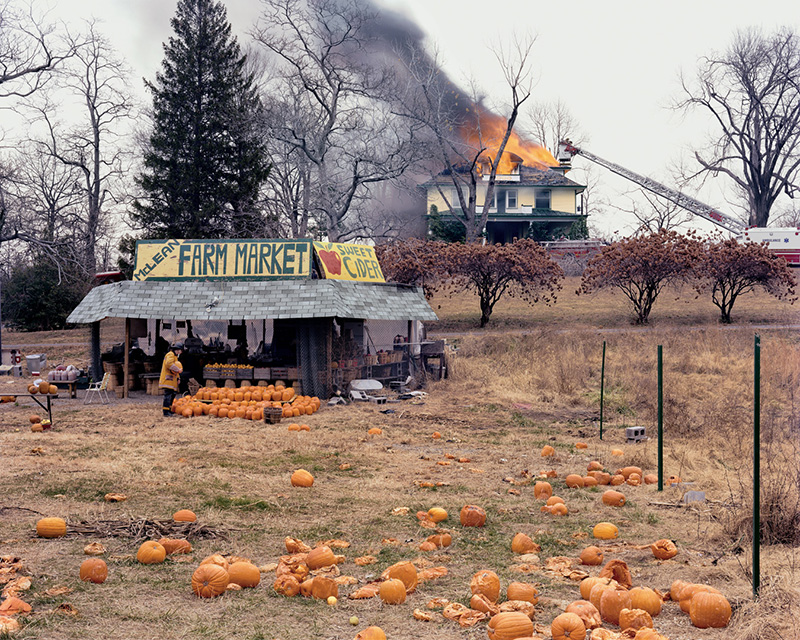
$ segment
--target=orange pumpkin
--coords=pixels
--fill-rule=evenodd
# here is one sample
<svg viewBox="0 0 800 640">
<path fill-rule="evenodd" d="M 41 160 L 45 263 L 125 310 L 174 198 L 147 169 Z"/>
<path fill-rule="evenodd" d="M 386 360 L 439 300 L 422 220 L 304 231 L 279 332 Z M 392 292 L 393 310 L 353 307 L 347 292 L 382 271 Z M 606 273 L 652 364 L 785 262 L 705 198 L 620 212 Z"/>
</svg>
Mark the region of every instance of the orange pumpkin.
<svg viewBox="0 0 800 640">
<path fill-rule="evenodd" d="M 428 517 L 435 523 L 442 522 L 448 518 L 448 514 L 446 510 L 442 508 L 438 507 L 434 507 L 428 510 Z"/>
<path fill-rule="evenodd" d="M 534 486 L 534 496 L 536 500 L 548 500 L 552 495 L 553 490 L 551 484 L 548 482 L 536 482 Z"/>
<path fill-rule="evenodd" d="M 137 560 L 143 564 L 157 564 L 163 562 L 166 556 L 166 551 L 162 545 L 155 541 L 145 541 L 139 548 L 137 552 Z"/>
<path fill-rule="evenodd" d="M 671 540 L 665 539 L 661 539 L 651 544 L 650 547 L 653 554 L 657 559 L 664 560 L 672 558 L 677 555 L 678 551 L 676 545 Z"/>
<path fill-rule="evenodd" d="M 518 582 L 512 582 L 508 585 L 507 592 L 507 600 L 515 600 L 529 602 L 534 605 L 538 603 L 538 591 L 533 584 Z"/>
<path fill-rule="evenodd" d="M 260 582 L 260 573 L 257 567 L 250 562 L 240 561 L 231 563 L 228 570 L 229 576 L 229 582 L 240 586 L 244 588 L 255 588 Z"/>
<path fill-rule="evenodd" d="M 305 558 L 305 562 L 309 569 L 314 570 L 332 565 L 336 563 L 336 558 L 330 547 L 324 545 L 319 547 L 312 549 Z"/>
<path fill-rule="evenodd" d="M 313 475 L 309 472 L 303 469 L 299 469 L 294 472 L 291 477 L 290 480 L 292 486 L 307 488 L 312 486 L 314 481 Z"/>
<path fill-rule="evenodd" d="M 619 533 L 618 528 L 614 524 L 607 522 L 600 522 L 593 529 L 593 536 L 598 539 L 613 539 L 617 537 Z"/>
<path fill-rule="evenodd" d="M 80 565 L 79 576 L 82 581 L 86 581 L 98 584 L 102 583 L 106 580 L 108 573 L 108 569 L 106 564 L 102 559 L 96 558 L 89 558 Z"/>
<path fill-rule="evenodd" d="M 376 626 L 371 626 L 359 632 L 356 636 L 354 640 L 387 640 L 386 636 L 382 629 Z"/>
<path fill-rule="evenodd" d="M 38 520 L 36 527 L 38 536 L 45 538 L 54 538 L 66 535 L 66 523 L 63 519 L 55 517 L 48 517 Z"/>
<path fill-rule="evenodd" d="M 158 540 L 158 543 L 162 545 L 168 555 L 175 554 L 187 554 L 193 551 L 191 544 L 186 539 L 175 539 L 163 538 Z"/>
<path fill-rule="evenodd" d="M 183 509 L 176 512 L 173 516 L 173 520 L 176 522 L 196 522 L 197 518 L 196 514 L 190 510 L 186 509 Z"/>
<path fill-rule="evenodd" d="M 481 594 L 485 596 L 492 602 L 497 602 L 500 591 L 500 583 L 499 578 L 495 572 L 488 570 L 481 570 L 474 574 L 470 582 L 470 589 L 473 594 Z"/>
<path fill-rule="evenodd" d="M 460 516 L 460 521 L 462 526 L 467 527 L 480 527 L 484 526 L 486 518 L 486 513 L 481 507 L 473 505 L 466 505 L 461 509 Z"/>
<path fill-rule="evenodd" d="M 602 500 L 603 503 L 609 506 L 620 507 L 624 506 L 626 499 L 624 495 L 620 492 L 612 490 L 608 490 L 603 493 Z"/>
<path fill-rule="evenodd" d="M 294 575 L 290 574 L 284 574 L 277 577 L 273 585 L 273 589 L 279 594 L 289 597 L 296 596 L 300 591 L 300 583 Z"/>
<path fill-rule="evenodd" d="M 545 445 L 542 449 L 541 452 L 541 456 L 543 457 L 547 457 L 552 456 L 556 453 L 553 447 L 549 445 Z"/>
<path fill-rule="evenodd" d="M 631 608 L 644 610 L 653 617 L 660 615 L 662 605 L 662 600 L 656 592 L 647 587 L 636 587 L 630 590 L 631 604 Z"/>
<path fill-rule="evenodd" d="M 491 618 L 487 628 L 489 640 L 514 640 L 521 637 L 533 635 L 533 623 L 527 615 L 521 612 L 512 611 L 510 612 L 501 612 Z"/>
<path fill-rule="evenodd" d="M 581 618 L 576 613 L 563 613 L 556 617 L 551 624 L 551 633 L 553 640 L 584 640 L 586 636 L 586 628 Z"/>
<path fill-rule="evenodd" d="M 620 614 L 623 609 L 630 608 L 630 595 L 628 591 L 622 588 L 615 588 L 612 587 L 603 589 L 600 599 L 600 605 L 598 608 L 604 621 L 608 622 L 615 625 L 619 625 L 620 619 Z"/>
<path fill-rule="evenodd" d="M 602 621 L 600 613 L 596 607 L 590 602 L 586 600 L 577 600 L 568 605 L 565 610 L 568 613 L 573 613 L 579 616 L 584 624 L 585 629 L 592 629 L 602 626 Z"/>
<path fill-rule="evenodd" d="M 209 563 L 205 564 L 201 564 L 193 573 L 191 580 L 192 591 L 198 596 L 204 598 L 216 597 L 224 593 L 229 583 L 229 576 L 227 571 L 219 565 Z"/>
<path fill-rule="evenodd" d="M 229 567 L 229 564 L 226 558 L 220 554 L 212 554 L 201 561 L 200 565 L 209 564 L 215 564 L 221 567 L 227 571 Z"/>
<path fill-rule="evenodd" d="M 721 594 L 708 591 L 698 591 L 691 599 L 689 614 L 692 623 L 695 627 L 702 628 L 721 628 L 727 626 L 731 616 L 732 612 L 730 604 L 726 598 Z"/>
<path fill-rule="evenodd" d="M 326 600 L 330 597 L 338 598 L 338 584 L 331 578 L 319 575 L 312 578 L 311 591 L 311 596 L 316 599 Z"/>
<path fill-rule="evenodd" d="M 594 546 L 590 546 L 583 549 L 580 555 L 581 564 L 592 566 L 600 565 L 603 561 L 604 556 L 603 551 L 598 547 Z"/>
<path fill-rule="evenodd" d="M 512 552 L 518 554 L 524 554 L 536 552 L 539 550 L 539 546 L 528 536 L 521 532 L 516 534 L 512 540 L 511 547 Z"/>
<path fill-rule="evenodd" d="M 565 481 L 566 486 L 570 488 L 581 488 L 584 486 L 583 477 L 576 474 L 570 474 L 566 476 Z"/>
<path fill-rule="evenodd" d="M 405 586 L 407 593 L 412 593 L 416 588 L 418 581 L 418 573 L 416 568 L 410 561 L 401 561 L 389 567 L 383 574 L 387 579 L 398 579 L 402 581 Z"/>
<path fill-rule="evenodd" d="M 400 579 L 390 579 L 381 583 L 378 594 L 381 600 L 388 604 L 402 604 L 406 598 L 406 590 L 405 585 Z"/>
<path fill-rule="evenodd" d="M 653 628 L 653 622 L 649 613 L 641 609 L 631 608 L 624 608 L 620 611 L 619 618 L 619 626 L 622 631 L 629 629 L 637 630 L 641 628 Z"/>
</svg>

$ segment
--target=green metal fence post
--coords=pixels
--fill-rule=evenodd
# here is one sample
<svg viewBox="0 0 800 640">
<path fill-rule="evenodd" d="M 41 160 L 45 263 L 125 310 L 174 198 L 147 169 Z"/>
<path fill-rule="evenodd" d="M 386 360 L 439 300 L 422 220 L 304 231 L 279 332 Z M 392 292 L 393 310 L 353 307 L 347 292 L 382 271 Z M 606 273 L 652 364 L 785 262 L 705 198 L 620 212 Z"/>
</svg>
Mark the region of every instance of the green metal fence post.
<svg viewBox="0 0 800 640">
<path fill-rule="evenodd" d="M 754 598 L 758 597 L 760 585 L 760 466 L 760 361 L 761 352 L 760 336 L 755 333 L 754 344 L 754 440 L 753 463 L 753 547 L 752 551 L 753 563 L 753 592 Z"/>
<path fill-rule="evenodd" d="M 606 341 L 603 341 L 603 345 L 601 367 L 601 379 L 600 402 L 600 440 L 604 439 L 603 438 L 603 422 L 604 400 L 604 371 L 605 367 L 606 345 Z"/>
<path fill-rule="evenodd" d="M 658 463 L 658 492 L 663 491 L 663 346 L 658 344 L 657 351 L 657 385 L 658 389 L 657 408 L 658 432 L 658 449 L 657 453 Z"/>
</svg>

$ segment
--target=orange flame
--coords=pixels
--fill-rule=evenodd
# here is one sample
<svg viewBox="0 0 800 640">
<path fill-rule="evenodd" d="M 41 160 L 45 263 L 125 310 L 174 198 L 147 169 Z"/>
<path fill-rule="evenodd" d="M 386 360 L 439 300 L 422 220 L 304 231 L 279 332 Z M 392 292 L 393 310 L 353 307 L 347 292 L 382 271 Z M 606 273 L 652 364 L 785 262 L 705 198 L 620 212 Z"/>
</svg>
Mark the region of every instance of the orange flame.
<svg viewBox="0 0 800 640">
<path fill-rule="evenodd" d="M 496 159 L 497 153 L 507 128 L 507 123 L 506 119 L 478 106 L 478 123 L 472 122 L 462 127 L 461 134 L 467 143 L 477 148 L 485 148 L 482 158 L 493 163 Z M 498 166 L 497 175 L 507 175 L 512 173 L 521 159 L 522 164 L 542 168 L 556 167 L 560 164 L 547 149 L 534 142 L 523 139 L 513 130 L 504 149 L 503 155 Z M 513 159 L 512 154 L 518 157 Z"/>
</svg>

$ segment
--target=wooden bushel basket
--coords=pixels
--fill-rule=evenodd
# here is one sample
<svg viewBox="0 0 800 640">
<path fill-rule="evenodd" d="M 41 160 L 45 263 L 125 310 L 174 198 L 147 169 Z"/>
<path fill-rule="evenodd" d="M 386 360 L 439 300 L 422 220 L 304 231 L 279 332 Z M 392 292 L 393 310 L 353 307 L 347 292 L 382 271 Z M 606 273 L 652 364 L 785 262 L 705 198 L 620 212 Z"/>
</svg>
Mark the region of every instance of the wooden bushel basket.
<svg viewBox="0 0 800 640">
<path fill-rule="evenodd" d="M 272 407 L 268 407 L 264 409 L 264 421 L 267 423 L 275 424 L 280 422 L 284 411 L 280 408 Z"/>
</svg>

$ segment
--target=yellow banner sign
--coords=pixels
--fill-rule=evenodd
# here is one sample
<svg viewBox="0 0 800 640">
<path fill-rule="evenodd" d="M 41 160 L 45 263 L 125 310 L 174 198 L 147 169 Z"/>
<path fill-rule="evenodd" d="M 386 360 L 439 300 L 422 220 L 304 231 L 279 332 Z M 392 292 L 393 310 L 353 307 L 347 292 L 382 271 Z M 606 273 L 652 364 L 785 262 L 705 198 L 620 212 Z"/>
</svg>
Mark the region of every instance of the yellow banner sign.
<svg viewBox="0 0 800 640">
<path fill-rule="evenodd" d="M 326 279 L 331 279 L 374 282 L 386 282 L 382 272 L 373 247 L 364 245 L 334 243 L 314 242 L 314 248 Z"/>
<path fill-rule="evenodd" d="M 198 240 L 169 239 L 165 240 L 137 240 L 134 280 L 158 280 L 255 279 L 262 280 L 292 278 L 310 278 L 312 242 L 307 239 L 285 240 Z"/>
</svg>

